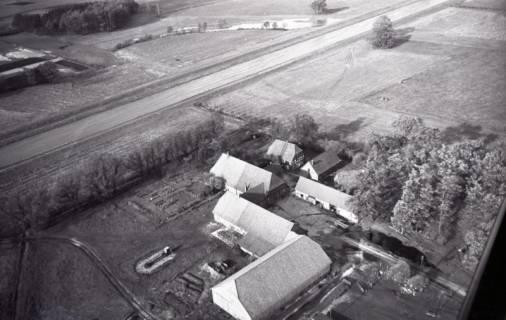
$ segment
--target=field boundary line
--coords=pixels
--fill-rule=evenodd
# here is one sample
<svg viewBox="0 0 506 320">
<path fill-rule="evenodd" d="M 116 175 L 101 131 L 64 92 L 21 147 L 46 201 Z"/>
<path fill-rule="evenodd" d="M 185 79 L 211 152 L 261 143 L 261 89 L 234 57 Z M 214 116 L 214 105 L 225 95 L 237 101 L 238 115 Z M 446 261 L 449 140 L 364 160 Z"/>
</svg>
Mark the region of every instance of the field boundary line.
<svg viewBox="0 0 506 320">
<path fill-rule="evenodd" d="M 225 69 L 238 63 L 245 62 L 308 40 L 349 26 L 371 18 L 375 16 L 421 1 L 419 0 L 407 0 L 391 6 L 372 11 L 365 14 L 342 22 L 331 26 L 325 27 L 324 31 L 318 30 L 311 31 L 301 36 L 286 40 L 268 47 L 259 48 L 247 53 L 219 62 L 206 66 L 194 71 L 174 77 L 164 77 L 126 90 L 114 96 L 110 96 L 103 99 L 99 102 L 93 102 L 85 105 L 80 108 L 73 110 L 22 126 L 5 133 L 0 136 L 0 147 L 4 146 L 35 135 L 87 117 L 105 111 L 115 108 L 127 103 L 135 101 L 159 92 L 173 88 Z"/>
</svg>

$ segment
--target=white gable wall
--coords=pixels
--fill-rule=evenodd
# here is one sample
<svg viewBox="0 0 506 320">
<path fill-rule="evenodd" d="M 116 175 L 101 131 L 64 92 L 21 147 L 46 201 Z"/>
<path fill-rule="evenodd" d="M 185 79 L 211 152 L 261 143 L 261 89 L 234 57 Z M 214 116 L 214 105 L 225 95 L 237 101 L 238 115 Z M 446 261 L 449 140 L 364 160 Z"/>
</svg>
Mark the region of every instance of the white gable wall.
<svg viewBox="0 0 506 320">
<path fill-rule="evenodd" d="M 252 320 L 252 319 L 242 304 L 239 300 L 236 286 L 234 281 L 224 281 L 219 285 L 211 288 L 213 303 L 217 305 L 222 309 L 231 315 L 235 318 L 241 320 Z"/>
<path fill-rule="evenodd" d="M 316 172 L 311 164 L 311 163 L 309 160 L 301 169 L 301 170 L 307 172 L 309 175 L 311 179 L 318 181 L 319 176 L 318 176 L 317 172 Z"/>
</svg>

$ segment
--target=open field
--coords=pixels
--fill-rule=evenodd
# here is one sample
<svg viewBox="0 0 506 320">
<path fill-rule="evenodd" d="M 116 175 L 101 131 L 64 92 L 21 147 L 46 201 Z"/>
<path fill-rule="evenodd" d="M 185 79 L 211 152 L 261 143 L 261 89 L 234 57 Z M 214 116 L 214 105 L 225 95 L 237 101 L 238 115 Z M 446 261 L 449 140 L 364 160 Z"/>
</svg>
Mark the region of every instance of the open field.
<svg viewBox="0 0 506 320">
<path fill-rule="evenodd" d="M 471 130 L 468 134 L 476 136 L 489 134 L 504 135 L 506 131 L 503 125 L 505 118 L 504 107 L 506 87 L 505 71 L 506 67 L 503 57 L 506 52 L 506 46 L 498 32 L 489 31 L 479 39 L 472 26 L 485 25 L 484 30 L 499 30 L 504 27 L 504 17 L 497 13 L 484 13 L 478 10 L 450 8 L 431 15 L 399 28 L 413 39 L 392 50 L 374 50 L 363 40 L 344 48 L 340 48 L 277 73 L 269 75 L 242 88 L 211 99 L 209 103 L 216 108 L 238 115 L 260 117 L 283 117 L 300 112 L 309 112 L 322 125 L 323 131 L 346 126 L 352 128 L 348 132 L 349 138 L 362 139 L 372 132 L 387 132 L 391 121 L 404 114 L 423 118 L 430 125 L 444 129 L 448 127 Z M 448 14 L 452 18 L 444 21 L 443 14 Z M 470 18 L 457 20 L 463 13 Z M 416 38 L 423 34 L 425 41 Z"/>
<path fill-rule="evenodd" d="M 15 300 L 15 295 L 17 282 L 18 266 L 20 251 L 20 246 L 16 245 L 11 247 L 0 247 L 0 273 L 3 277 L 0 277 L 0 318 L 5 319 L 10 319 L 13 314 L 9 314 L 8 310 L 12 310 L 11 307 Z"/>
<path fill-rule="evenodd" d="M 73 59 L 89 65 L 107 68 L 83 79 L 77 78 L 71 81 L 28 88 L 0 96 L 0 121 L 2 128 L 0 135 L 7 136 L 9 132 L 47 122 L 52 118 L 78 112 L 109 97 L 118 95 L 125 91 L 156 80 L 163 80 L 170 86 L 174 77 L 194 73 L 197 77 L 202 69 L 210 67 L 231 59 L 236 59 L 253 52 L 258 55 L 268 51 L 275 45 L 294 40 L 315 30 L 315 28 L 305 28 L 286 31 L 258 30 L 245 30 L 197 33 L 167 37 L 137 44 L 112 54 L 111 49 L 118 43 L 148 34 L 157 35 L 165 33 L 168 26 L 179 27 L 194 27 L 200 22 L 207 21 L 211 30 L 219 20 L 226 16 L 230 25 L 245 22 L 264 22 L 266 17 L 262 10 L 273 9 L 264 1 L 260 3 L 227 2 L 223 7 L 220 2 L 176 12 L 171 16 L 143 25 L 108 33 L 103 33 L 81 36 L 70 35 L 50 36 L 38 36 L 24 33 L 0 38 L 0 41 L 10 46 L 17 45 L 42 50 L 49 50 L 55 54 Z M 335 6 L 345 9 L 323 16 L 335 22 L 344 22 L 379 9 L 400 4 L 402 0 L 362 1 L 340 1 Z M 291 13 L 289 9 L 304 5 L 303 12 L 310 11 L 308 4 L 280 1 L 276 3 L 280 12 Z M 242 10 L 244 15 L 233 18 L 234 10 Z M 312 19 L 311 11 L 303 19 Z M 274 19 L 283 19 L 290 16 L 282 15 Z M 214 22 L 205 17 L 212 17 Z"/>
<path fill-rule="evenodd" d="M 131 312 L 131 308 L 117 293 L 106 279 L 82 252 L 75 247 L 64 244 L 49 242 L 42 242 L 30 245 L 27 271 L 24 279 L 25 293 L 28 304 L 25 311 L 25 318 L 60 319 L 91 319 L 95 318 L 102 319 L 124 319 Z"/>
</svg>

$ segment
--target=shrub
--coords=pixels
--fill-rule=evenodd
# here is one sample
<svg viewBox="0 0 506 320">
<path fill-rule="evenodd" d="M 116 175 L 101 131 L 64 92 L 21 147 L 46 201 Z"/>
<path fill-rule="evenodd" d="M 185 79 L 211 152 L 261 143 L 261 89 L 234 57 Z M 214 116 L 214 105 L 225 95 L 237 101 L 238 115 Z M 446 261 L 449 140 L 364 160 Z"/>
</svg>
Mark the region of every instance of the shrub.
<svg viewBox="0 0 506 320">
<path fill-rule="evenodd" d="M 326 0 L 314 0 L 310 5 L 315 14 L 321 14 L 325 12 L 327 7 L 327 5 Z"/>
<path fill-rule="evenodd" d="M 373 26 L 373 33 L 371 41 L 373 46 L 377 48 L 392 48 L 395 44 L 394 31 L 392 22 L 389 18 L 385 16 L 380 16 L 375 22 Z"/>
<path fill-rule="evenodd" d="M 228 22 L 224 19 L 220 19 L 218 22 L 218 28 L 223 29 L 228 27 Z"/>
</svg>

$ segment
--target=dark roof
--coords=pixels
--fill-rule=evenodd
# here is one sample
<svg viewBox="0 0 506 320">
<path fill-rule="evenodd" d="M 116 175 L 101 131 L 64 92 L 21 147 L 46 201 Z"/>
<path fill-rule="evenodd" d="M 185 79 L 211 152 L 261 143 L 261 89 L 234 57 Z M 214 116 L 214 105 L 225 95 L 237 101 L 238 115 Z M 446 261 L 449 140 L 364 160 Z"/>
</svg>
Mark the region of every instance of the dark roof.
<svg viewBox="0 0 506 320">
<path fill-rule="evenodd" d="M 342 161 L 335 152 L 331 151 L 326 151 L 309 161 L 314 169 L 318 175 L 320 175 L 329 171 L 337 167 Z"/>
<path fill-rule="evenodd" d="M 328 271 L 331 261 L 324 251 L 316 242 L 305 236 L 299 235 L 275 248 L 214 287 L 213 290 L 222 291 L 231 291 L 228 287 L 234 287 L 240 302 L 252 319 L 264 318 L 271 312 L 303 290 L 315 280 Z"/>
</svg>

